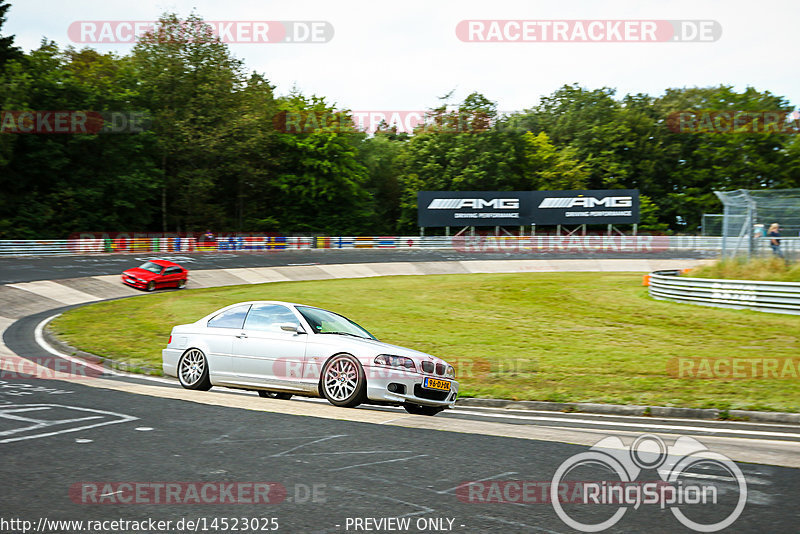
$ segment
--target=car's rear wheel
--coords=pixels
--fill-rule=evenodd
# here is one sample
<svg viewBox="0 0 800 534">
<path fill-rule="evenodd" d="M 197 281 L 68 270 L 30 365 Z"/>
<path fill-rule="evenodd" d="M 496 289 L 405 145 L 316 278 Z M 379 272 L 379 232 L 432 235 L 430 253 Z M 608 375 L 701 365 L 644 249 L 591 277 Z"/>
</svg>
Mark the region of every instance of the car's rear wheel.
<svg viewBox="0 0 800 534">
<path fill-rule="evenodd" d="M 444 410 L 445 408 L 442 407 L 424 406 L 413 404 L 404 404 L 403 407 L 409 414 L 418 415 L 434 416 Z"/>
<path fill-rule="evenodd" d="M 147 291 L 152 291 L 154 290 L 156 286 L 154 281 L 151 281 L 147 283 L 146 288 Z"/>
<path fill-rule="evenodd" d="M 183 280 L 179 280 L 177 286 L 179 289 L 183 289 L 186 285 L 187 281 L 186 279 L 181 279 Z"/>
<path fill-rule="evenodd" d="M 193 348 L 186 351 L 182 356 L 178 364 L 178 376 L 180 384 L 187 389 L 200 390 L 205 391 L 211 389 L 207 360 L 203 352 L 198 349 Z"/>
<path fill-rule="evenodd" d="M 278 392 L 274 392 L 263 390 L 259 390 L 258 393 L 260 397 L 265 398 L 274 398 L 282 400 L 287 400 L 291 399 L 293 395 L 289 393 Z"/>
<path fill-rule="evenodd" d="M 321 382 L 321 390 L 326 399 L 333 405 L 345 407 L 355 407 L 366 400 L 366 379 L 362 366 L 356 358 L 348 354 L 340 354 L 329 359 L 323 368 Z"/>
</svg>

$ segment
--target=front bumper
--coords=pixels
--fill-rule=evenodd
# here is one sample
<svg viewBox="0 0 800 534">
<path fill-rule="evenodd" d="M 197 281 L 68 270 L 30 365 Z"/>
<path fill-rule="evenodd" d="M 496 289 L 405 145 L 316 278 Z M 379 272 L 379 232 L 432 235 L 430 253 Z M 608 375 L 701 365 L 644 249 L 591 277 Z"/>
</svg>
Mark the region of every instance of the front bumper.
<svg viewBox="0 0 800 534">
<path fill-rule="evenodd" d="M 423 375 L 385 367 L 373 366 L 364 368 L 367 381 L 367 398 L 374 401 L 403 404 L 407 403 L 428 406 L 445 407 L 450 408 L 454 407 L 458 392 L 459 384 L 455 380 L 433 375 Z M 423 381 L 426 376 L 441 380 L 445 380 L 450 383 L 450 391 L 445 391 L 423 388 Z M 401 391 L 390 391 L 390 385 Z"/>
<path fill-rule="evenodd" d="M 144 282 L 140 281 L 133 277 L 124 274 L 120 276 L 122 281 L 125 284 L 138 289 L 146 289 L 148 282 L 144 281 Z"/>
</svg>

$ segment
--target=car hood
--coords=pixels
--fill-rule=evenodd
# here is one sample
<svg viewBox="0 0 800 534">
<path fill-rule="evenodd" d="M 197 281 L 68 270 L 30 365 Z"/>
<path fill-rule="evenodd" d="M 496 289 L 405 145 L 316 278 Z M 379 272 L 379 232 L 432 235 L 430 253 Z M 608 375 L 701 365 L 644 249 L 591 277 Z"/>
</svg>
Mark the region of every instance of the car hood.
<svg viewBox="0 0 800 534">
<path fill-rule="evenodd" d="M 146 280 L 150 280 L 155 278 L 159 276 L 159 275 L 143 269 L 137 267 L 137 268 L 128 269 L 122 273 L 127 274 L 138 278 Z"/>
<path fill-rule="evenodd" d="M 383 354 L 388 354 L 408 357 L 419 360 L 429 360 L 447 363 L 442 359 L 423 352 L 375 340 L 367 339 L 359 339 L 354 337 L 334 334 L 313 334 L 315 342 L 334 344 L 337 348 L 343 348 L 350 347 L 358 353 L 362 353 L 366 351 L 374 352 L 374 355 Z"/>
</svg>

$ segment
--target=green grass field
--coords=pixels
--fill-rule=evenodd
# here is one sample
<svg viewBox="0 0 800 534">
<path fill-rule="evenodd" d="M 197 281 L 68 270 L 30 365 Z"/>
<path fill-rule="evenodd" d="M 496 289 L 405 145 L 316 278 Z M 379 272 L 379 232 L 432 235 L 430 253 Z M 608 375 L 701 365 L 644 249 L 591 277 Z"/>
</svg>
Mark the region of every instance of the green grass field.
<svg viewBox="0 0 800 534">
<path fill-rule="evenodd" d="M 800 346 L 800 317 L 704 307 L 652 300 L 641 285 L 642 274 L 618 273 L 534 273 L 513 274 L 409 276 L 279 283 L 169 292 L 89 305 L 64 314 L 52 323 L 54 332 L 74 346 L 112 359 L 160 367 L 160 351 L 166 344 L 172 325 L 194 321 L 224 305 L 253 299 L 294 301 L 328 308 L 350 317 L 382 340 L 428 352 L 455 364 L 463 395 L 521 400 L 569 401 L 789 411 L 800 411 L 800 379 L 678 379 L 668 375 L 667 364 L 674 357 L 797 357 Z"/>
<path fill-rule="evenodd" d="M 756 258 L 749 260 L 745 258 L 737 258 L 718 261 L 710 265 L 701 266 L 691 270 L 687 276 L 706 278 L 754 280 L 789 282 L 800 282 L 800 264 L 785 261 L 780 258 L 771 256 L 762 258 Z"/>
</svg>

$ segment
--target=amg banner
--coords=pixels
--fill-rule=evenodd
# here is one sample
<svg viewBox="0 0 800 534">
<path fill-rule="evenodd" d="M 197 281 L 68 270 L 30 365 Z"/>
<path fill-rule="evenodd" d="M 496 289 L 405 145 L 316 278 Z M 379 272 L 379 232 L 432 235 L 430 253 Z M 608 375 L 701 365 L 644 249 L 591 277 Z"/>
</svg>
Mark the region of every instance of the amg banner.
<svg viewBox="0 0 800 534">
<path fill-rule="evenodd" d="M 418 192 L 418 224 L 422 227 L 467 226 L 497 226 L 595 224 L 633 224 L 639 222 L 639 190 L 574 190 L 570 191 L 476 192 L 436 192 L 424 191 Z"/>
<path fill-rule="evenodd" d="M 615 189 L 617 190 L 531 191 L 532 223 L 537 225 L 604 224 L 639 224 L 639 193 L 638 189 L 630 190 Z"/>
<path fill-rule="evenodd" d="M 530 224 L 530 211 L 529 192 L 444 192 L 419 191 L 418 196 L 418 226 L 423 227 L 471 226 L 517 226 Z"/>
</svg>

